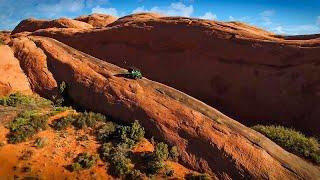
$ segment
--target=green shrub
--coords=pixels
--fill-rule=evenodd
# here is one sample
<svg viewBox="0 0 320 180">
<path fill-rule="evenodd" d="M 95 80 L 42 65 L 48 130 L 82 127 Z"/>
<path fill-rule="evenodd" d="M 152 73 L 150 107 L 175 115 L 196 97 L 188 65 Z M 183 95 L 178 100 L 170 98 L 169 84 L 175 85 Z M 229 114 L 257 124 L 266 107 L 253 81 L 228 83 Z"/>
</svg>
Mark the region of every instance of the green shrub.
<svg viewBox="0 0 320 180">
<path fill-rule="evenodd" d="M 140 171 L 141 170 L 134 169 L 132 170 L 126 175 L 126 179 L 133 180 L 142 180 L 144 176 Z"/>
<path fill-rule="evenodd" d="M 205 174 L 197 174 L 191 173 L 187 175 L 186 178 L 188 180 L 212 180 L 212 179 L 209 175 Z"/>
<path fill-rule="evenodd" d="M 158 174 L 162 171 L 165 166 L 165 164 L 163 160 L 160 160 L 154 159 L 150 161 L 147 161 L 147 170 L 146 170 L 148 174 L 153 174 L 151 175 Z"/>
<path fill-rule="evenodd" d="M 53 108 L 51 112 L 51 115 L 55 115 L 60 113 L 63 112 L 70 110 L 72 110 L 72 108 L 70 107 L 60 106 L 57 106 L 53 107 Z"/>
<path fill-rule="evenodd" d="M 81 164 L 80 164 L 76 162 L 76 163 L 71 164 L 70 169 L 73 173 L 73 171 L 78 171 L 82 169 L 82 168 Z"/>
<path fill-rule="evenodd" d="M 85 113 L 80 113 L 75 119 L 72 123 L 74 127 L 79 128 L 77 129 L 82 129 L 86 127 L 94 127 L 98 121 L 105 121 L 106 119 L 107 118 L 103 115 L 98 113 L 89 112 L 83 112 Z"/>
<path fill-rule="evenodd" d="M 161 142 L 157 144 L 155 148 L 155 151 L 153 153 L 155 159 L 160 160 L 166 160 L 168 157 L 169 156 L 168 145 L 162 142 Z"/>
<path fill-rule="evenodd" d="M 120 142 L 125 144 L 130 148 L 132 147 L 139 141 L 144 137 L 145 132 L 143 127 L 141 127 L 138 121 L 133 122 L 130 128 L 130 126 L 119 126 L 117 127 L 115 136 L 118 138 L 119 138 Z"/>
<path fill-rule="evenodd" d="M 64 130 L 71 125 L 74 120 L 75 120 L 76 116 L 74 115 L 69 115 L 67 116 L 57 120 L 53 121 L 51 125 L 55 130 L 59 131 Z"/>
<path fill-rule="evenodd" d="M 20 104 L 28 104 L 32 102 L 32 98 L 29 97 L 22 94 L 18 92 L 17 93 L 11 94 L 8 96 L 7 96 L 0 98 L 0 104 L 4 106 L 14 106 L 14 107 Z"/>
<path fill-rule="evenodd" d="M 130 135 L 130 138 L 137 142 L 141 140 L 143 137 L 144 139 L 144 136 L 145 132 L 143 127 L 141 126 L 137 120 L 135 120 L 134 123 L 132 123 Z"/>
<path fill-rule="evenodd" d="M 169 177 L 172 177 L 174 174 L 174 170 L 172 168 L 166 167 L 165 175 Z"/>
<path fill-rule="evenodd" d="M 269 126 L 257 125 L 252 127 L 255 130 L 263 134 L 279 145 L 291 152 L 309 159 L 318 164 L 320 163 L 320 150 L 319 148 L 320 146 L 317 139 L 312 137 L 307 137 L 301 133 L 292 129 L 287 128 L 280 126 L 275 126 L 273 125 Z"/>
<path fill-rule="evenodd" d="M 65 91 L 67 87 L 67 83 L 66 85 L 65 81 L 63 81 L 59 84 L 58 89 L 59 94 L 63 94 Z"/>
<path fill-rule="evenodd" d="M 174 147 L 171 147 L 169 156 L 171 160 L 176 161 L 178 160 L 179 154 L 178 150 L 176 146 L 172 146 Z"/>
<path fill-rule="evenodd" d="M 47 115 L 42 114 L 36 111 L 25 111 L 21 113 L 20 113 L 17 118 L 16 118 L 11 122 L 9 123 L 8 127 L 10 130 L 10 134 L 9 132 L 8 139 L 9 143 L 19 143 L 25 141 L 29 138 L 31 137 L 41 130 L 42 130 L 46 129 L 49 116 Z"/>
<path fill-rule="evenodd" d="M 97 138 L 99 141 L 106 142 L 110 140 L 111 136 L 115 133 L 116 129 L 116 124 L 112 122 L 107 122 L 99 128 L 97 134 Z"/>
<path fill-rule="evenodd" d="M 105 161 L 108 161 L 110 156 L 110 153 L 113 147 L 112 143 L 104 143 L 100 148 L 99 150 L 100 156 L 101 159 Z"/>
<path fill-rule="evenodd" d="M 88 169 L 95 165 L 97 160 L 96 156 L 91 155 L 87 153 L 80 153 L 75 160 L 75 161 L 70 167 L 71 171 L 77 171 L 83 169 Z"/>
<path fill-rule="evenodd" d="M 48 143 L 48 139 L 46 138 L 37 138 L 34 143 L 35 147 L 38 148 L 42 148 Z"/>
<path fill-rule="evenodd" d="M 110 165 L 110 173 L 115 176 L 120 177 L 124 177 L 131 172 L 132 168 L 130 165 L 131 164 L 131 160 L 128 158 L 127 157 L 127 150 L 124 149 L 120 146 L 116 146 L 118 147 L 113 148 L 110 150 L 110 154 L 108 158 Z"/>
<path fill-rule="evenodd" d="M 32 95 L 26 95 L 19 93 L 21 92 L 17 92 L 15 93 L 8 95 L 10 96 L 1 97 L 0 100 L 0 105 L 7 106 L 11 106 L 15 107 L 19 105 L 28 105 L 36 107 L 41 107 L 48 106 L 52 104 L 52 102 L 46 99 Z"/>
</svg>

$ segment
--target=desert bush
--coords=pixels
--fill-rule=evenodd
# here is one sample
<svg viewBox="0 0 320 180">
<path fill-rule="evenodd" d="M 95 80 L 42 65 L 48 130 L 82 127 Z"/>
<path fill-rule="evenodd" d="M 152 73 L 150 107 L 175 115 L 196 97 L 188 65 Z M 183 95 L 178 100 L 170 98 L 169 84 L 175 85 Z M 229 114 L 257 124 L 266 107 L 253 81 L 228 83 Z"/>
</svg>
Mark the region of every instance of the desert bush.
<svg viewBox="0 0 320 180">
<path fill-rule="evenodd" d="M 88 169 L 95 165 L 97 160 L 97 157 L 93 155 L 91 155 L 87 153 L 80 153 L 75 160 L 75 161 L 72 165 L 71 163 L 70 170 L 73 171 L 77 171 L 83 169 Z"/>
<path fill-rule="evenodd" d="M 20 104 L 27 104 L 31 103 L 32 99 L 32 98 L 29 97 L 21 94 L 22 93 L 16 92 L 18 93 L 11 94 L 8 96 L 7 96 L 0 98 L 0 104 L 4 106 L 14 106 L 14 107 Z"/>
<path fill-rule="evenodd" d="M 52 98 L 55 105 L 56 106 L 61 106 L 65 105 L 65 99 L 67 96 L 67 91 L 66 93 L 67 85 L 63 80 L 58 86 L 58 95 L 54 95 Z"/>
<path fill-rule="evenodd" d="M 147 167 L 146 171 L 148 175 L 149 173 L 149 175 L 152 174 L 150 175 L 158 174 L 162 171 L 165 166 L 165 164 L 163 160 L 160 160 L 154 159 L 150 161 L 147 161 L 146 165 Z"/>
<path fill-rule="evenodd" d="M 43 114 L 38 112 L 39 111 L 25 111 L 17 115 L 19 116 L 9 123 L 8 128 L 10 129 L 10 133 L 8 135 L 8 139 L 9 143 L 19 143 L 25 141 L 29 138 L 31 137 L 41 130 L 43 130 L 47 128 L 48 115 Z"/>
<path fill-rule="evenodd" d="M 34 143 L 34 146 L 37 148 L 42 148 L 48 143 L 48 139 L 46 138 L 37 138 Z"/>
<path fill-rule="evenodd" d="M 106 119 L 107 118 L 103 115 L 99 113 L 89 112 L 83 112 L 85 113 L 80 113 L 75 119 L 72 123 L 73 126 L 79 129 L 82 129 L 86 127 L 94 127 L 98 121 L 105 121 Z"/>
<path fill-rule="evenodd" d="M 153 153 L 154 158 L 158 160 L 164 160 L 168 159 L 169 153 L 168 149 L 168 145 L 162 142 L 159 143 L 158 142 L 155 148 L 155 151 Z"/>
<path fill-rule="evenodd" d="M 112 143 L 104 143 L 100 148 L 99 150 L 100 158 L 105 161 L 108 161 L 109 159 L 110 153 L 113 147 Z"/>
<path fill-rule="evenodd" d="M 58 89 L 59 94 L 63 94 L 65 91 L 67 87 L 67 85 L 65 81 L 63 81 L 59 84 Z"/>
<path fill-rule="evenodd" d="M 51 115 L 55 115 L 60 113 L 63 112 L 70 110 L 72 110 L 72 108 L 71 107 L 61 106 L 54 106 L 51 112 Z"/>
<path fill-rule="evenodd" d="M 263 134 L 279 145 L 291 152 L 304 157 L 318 164 L 320 164 L 320 148 L 319 150 L 320 145 L 317 139 L 312 137 L 308 137 L 299 132 L 294 130 L 294 129 L 287 128 L 280 126 L 275 126 L 273 125 L 269 126 L 258 125 L 251 127 L 255 130 Z"/>
<path fill-rule="evenodd" d="M 4 45 L 5 44 L 3 40 L 1 38 L 0 40 L 0 45 Z"/>
<path fill-rule="evenodd" d="M 52 104 L 52 102 L 46 99 L 32 95 L 25 95 L 18 92 L 14 93 L 9 95 L 10 96 L 1 97 L 0 100 L 0 105 L 7 106 L 11 106 L 15 107 L 21 105 L 28 105 L 34 107 L 41 107 L 48 106 Z"/>
<path fill-rule="evenodd" d="M 171 147 L 169 157 L 171 160 L 176 161 L 178 160 L 179 154 L 178 150 L 176 146 L 172 146 L 174 147 Z"/>
<path fill-rule="evenodd" d="M 116 124 L 112 122 L 107 122 L 99 128 L 97 132 L 97 138 L 99 141 L 106 142 L 110 140 L 111 136 L 115 133 L 116 129 Z"/>
<path fill-rule="evenodd" d="M 209 175 L 205 174 L 197 174 L 192 173 L 188 174 L 185 178 L 188 180 L 212 180 L 212 179 Z"/>
<path fill-rule="evenodd" d="M 140 170 L 134 169 L 132 170 L 126 175 L 126 179 L 131 180 L 142 180 L 144 176 L 143 172 L 142 174 Z"/>
<path fill-rule="evenodd" d="M 57 120 L 53 121 L 51 125 L 55 130 L 59 131 L 64 130 L 71 125 L 74 120 L 75 122 L 75 118 L 78 116 L 74 115 L 69 115 L 67 116 Z"/>
<path fill-rule="evenodd" d="M 140 125 L 138 121 L 136 121 L 138 120 L 134 121 L 134 123 L 132 123 L 130 134 L 130 138 L 137 142 L 141 140 L 143 137 L 144 139 L 144 135 L 145 133 L 144 128 Z"/>
<path fill-rule="evenodd" d="M 172 177 L 174 174 L 174 170 L 171 168 L 167 166 L 165 168 L 165 175 L 169 177 Z"/>
<path fill-rule="evenodd" d="M 143 126 L 142 128 L 138 121 L 133 122 L 130 128 L 130 126 L 119 126 L 117 127 L 115 137 L 119 139 L 121 143 L 125 144 L 129 147 L 128 148 L 134 147 L 133 146 L 144 137 L 145 132 Z"/>
<path fill-rule="evenodd" d="M 110 173 L 115 176 L 120 177 L 124 177 L 132 171 L 132 167 L 130 166 L 131 162 L 131 161 L 127 156 L 128 151 L 120 146 L 116 146 L 110 150 L 110 154 L 109 155 L 108 160 L 110 164 Z"/>
</svg>

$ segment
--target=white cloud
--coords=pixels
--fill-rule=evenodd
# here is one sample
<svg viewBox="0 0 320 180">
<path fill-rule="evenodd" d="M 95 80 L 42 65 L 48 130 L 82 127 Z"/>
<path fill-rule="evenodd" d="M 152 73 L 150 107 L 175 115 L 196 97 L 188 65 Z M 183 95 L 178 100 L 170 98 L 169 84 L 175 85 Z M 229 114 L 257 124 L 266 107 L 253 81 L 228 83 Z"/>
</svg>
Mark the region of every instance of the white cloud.
<svg viewBox="0 0 320 180">
<path fill-rule="evenodd" d="M 291 35 L 297 35 L 308 34 L 312 34 L 319 33 L 320 31 L 320 27 L 317 26 L 312 24 L 304 24 L 306 25 L 289 26 L 278 26 L 274 28 L 271 28 L 270 30 L 278 34 Z"/>
<path fill-rule="evenodd" d="M 109 0 L 86 0 L 86 6 L 87 8 L 91 8 L 99 5 L 104 5 L 109 3 Z"/>
<path fill-rule="evenodd" d="M 95 6 L 97 7 L 92 8 L 91 12 L 94 13 L 98 13 L 111 15 L 116 16 L 118 17 L 119 15 L 117 9 L 113 8 L 103 8 L 99 6 Z"/>
<path fill-rule="evenodd" d="M 274 33 L 275 32 L 277 34 L 282 34 L 280 35 L 285 34 L 286 34 L 286 33 L 283 28 L 282 26 L 278 26 L 272 29 Z"/>
<path fill-rule="evenodd" d="M 138 7 L 131 12 L 134 13 L 138 13 L 145 12 L 149 12 L 149 10 L 145 9 L 144 6 L 140 6 L 142 7 Z"/>
<path fill-rule="evenodd" d="M 217 19 L 217 15 L 215 14 L 210 13 L 212 12 L 206 12 L 204 15 L 199 17 L 199 18 L 204 19 L 214 20 Z"/>
<path fill-rule="evenodd" d="M 50 17 L 62 16 L 61 15 L 61 13 L 72 13 L 80 11 L 85 7 L 84 0 L 60 0 L 60 1 L 54 4 L 46 4 L 48 3 L 43 4 L 39 4 L 37 7 L 37 11 L 44 13 L 45 13 Z"/>
<path fill-rule="evenodd" d="M 187 6 L 184 4 L 180 2 L 176 2 L 178 3 L 171 3 L 169 6 L 165 7 L 161 7 L 155 6 L 150 9 L 145 9 L 144 6 L 138 7 L 132 11 L 132 13 L 143 12 L 154 12 L 170 16 L 179 16 L 190 17 L 194 11 L 194 9 L 192 5 Z"/>
<path fill-rule="evenodd" d="M 259 14 L 261 16 L 263 23 L 261 23 L 265 26 L 271 25 L 272 24 L 271 17 L 272 16 L 276 13 L 275 12 L 274 10 L 266 10 L 264 11 Z"/>
<path fill-rule="evenodd" d="M 274 15 L 275 11 L 273 10 L 266 10 L 262 12 L 258 15 L 265 17 L 269 17 Z"/>
<path fill-rule="evenodd" d="M 237 21 L 246 22 L 250 20 L 251 18 L 248 16 L 244 16 L 239 18 L 231 16 L 229 16 L 229 21 Z"/>
</svg>

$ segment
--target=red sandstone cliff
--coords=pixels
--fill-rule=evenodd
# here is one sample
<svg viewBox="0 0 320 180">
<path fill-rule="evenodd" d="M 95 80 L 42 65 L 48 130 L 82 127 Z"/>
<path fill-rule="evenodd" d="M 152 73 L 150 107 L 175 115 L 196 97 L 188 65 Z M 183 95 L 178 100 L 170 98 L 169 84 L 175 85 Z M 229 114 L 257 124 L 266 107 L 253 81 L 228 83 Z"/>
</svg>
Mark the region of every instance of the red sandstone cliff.
<svg viewBox="0 0 320 180">
<path fill-rule="evenodd" d="M 320 123 L 318 119 L 320 115 L 320 75 L 320 35 L 284 37 L 275 35 L 257 28 L 236 22 L 227 23 L 178 17 L 164 17 L 154 14 L 142 13 L 121 18 L 102 29 L 79 31 L 72 29 L 46 29 L 37 31 L 32 34 L 51 37 L 67 44 L 79 50 L 122 67 L 136 66 L 141 69 L 146 77 L 169 85 L 205 102 L 247 125 L 258 124 L 279 124 L 295 128 L 310 134 L 319 134 Z"/>
</svg>

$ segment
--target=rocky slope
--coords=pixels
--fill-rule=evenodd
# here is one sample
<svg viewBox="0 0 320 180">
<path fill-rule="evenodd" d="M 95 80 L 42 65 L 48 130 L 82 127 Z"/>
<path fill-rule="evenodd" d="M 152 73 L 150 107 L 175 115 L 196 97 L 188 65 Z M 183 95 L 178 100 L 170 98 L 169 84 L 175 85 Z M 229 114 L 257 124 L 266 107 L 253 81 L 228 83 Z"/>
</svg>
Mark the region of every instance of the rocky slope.
<svg viewBox="0 0 320 180">
<path fill-rule="evenodd" d="M 320 168 L 292 154 L 287 152 L 265 137 L 251 129 L 246 127 L 222 114 L 218 111 L 203 103 L 181 92 L 159 83 L 144 78 L 140 80 L 127 79 L 121 75 L 127 71 L 112 64 L 99 60 L 52 39 L 38 36 L 29 36 L 12 39 L 11 46 L 22 67 L 29 79 L 34 91 L 45 97 L 50 98 L 57 93 L 57 85 L 64 80 L 68 86 L 68 96 L 78 104 L 88 109 L 106 114 L 120 121 L 131 121 L 138 119 L 150 136 L 177 146 L 181 155 L 180 162 L 191 169 L 208 173 L 219 179 L 245 179 L 249 178 L 258 179 L 316 179 L 320 173 Z"/>
<path fill-rule="evenodd" d="M 182 91 L 218 109 L 229 116 L 247 125 L 259 124 L 279 124 L 289 127 L 293 127 L 308 134 L 319 135 L 320 97 L 320 78 L 319 74 L 320 68 L 320 35 L 284 37 L 275 35 L 266 31 L 237 22 L 231 22 L 227 23 L 178 17 L 162 17 L 156 14 L 144 13 L 123 17 L 101 29 L 80 30 L 70 29 L 44 29 L 31 33 L 35 35 L 48 36 L 93 56 L 125 68 L 132 66 L 140 68 L 146 77 L 173 87 Z"/>
</svg>

